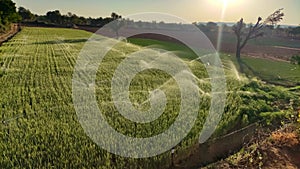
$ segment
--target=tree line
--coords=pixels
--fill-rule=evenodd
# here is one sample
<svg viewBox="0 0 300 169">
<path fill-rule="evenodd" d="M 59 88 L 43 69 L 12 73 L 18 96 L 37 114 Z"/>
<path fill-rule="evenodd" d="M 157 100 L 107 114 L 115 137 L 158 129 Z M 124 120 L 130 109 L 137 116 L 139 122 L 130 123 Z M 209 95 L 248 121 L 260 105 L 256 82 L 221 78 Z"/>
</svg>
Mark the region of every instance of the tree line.
<svg viewBox="0 0 300 169">
<path fill-rule="evenodd" d="M 123 17 L 113 12 L 110 17 L 104 17 L 106 18 L 101 17 L 95 18 L 79 16 L 70 12 L 66 14 L 61 14 L 60 10 L 49 11 L 44 15 L 33 14 L 30 10 L 23 7 L 18 7 L 18 13 L 21 17 L 21 22 L 25 23 L 28 22 L 36 22 L 59 25 L 67 27 L 71 27 L 75 25 L 81 25 L 101 27 L 110 22 L 117 19 L 121 19 Z M 292 27 L 284 28 L 278 24 L 277 26 L 271 25 L 267 25 L 263 27 L 265 34 L 279 35 L 286 36 L 295 37 L 300 35 L 300 26 L 296 27 Z M 219 31 L 219 27 L 217 23 L 213 22 L 208 22 L 205 24 L 197 24 L 195 21 L 194 23 L 200 30 L 204 32 L 208 32 Z M 225 24 L 222 25 L 223 29 L 221 30 L 230 32 L 232 29 L 232 27 Z M 162 24 L 161 22 L 157 23 L 154 21 L 151 23 L 142 23 L 145 24 Z M 245 23 L 243 23 L 243 27 L 247 27 Z M 126 22 L 132 22 L 131 20 Z M 136 23 L 138 25 L 140 21 Z"/>
<path fill-rule="evenodd" d="M 95 18 L 79 16 L 70 12 L 66 14 L 62 14 L 59 10 L 48 11 L 45 15 L 38 15 L 31 12 L 30 10 L 20 6 L 17 10 L 15 3 L 10 0 L 0 0 L 0 32 L 6 31 L 11 23 L 15 22 L 30 23 L 42 23 L 49 24 L 58 25 L 62 27 L 72 27 L 75 25 L 83 25 L 101 27 L 110 22 L 114 20 L 122 18 L 122 16 L 117 14 L 113 12 L 110 17 L 104 17 L 106 18 L 101 17 Z M 269 25 L 264 27 L 264 32 L 266 33 L 271 32 L 275 32 L 276 35 L 288 36 L 292 37 L 296 37 L 300 35 L 300 26 L 294 27 L 284 28 L 280 26 L 274 27 L 273 25 Z M 219 31 L 219 27 L 216 23 L 212 22 L 208 22 L 207 24 L 200 24 L 194 23 L 198 28 L 204 32 L 208 32 Z M 224 24 L 223 27 L 223 31 L 232 31 L 231 27 Z M 150 23 L 145 23 L 137 22 L 136 25 L 148 24 Z M 158 23 L 154 22 L 149 24 L 156 24 L 158 25 L 163 23 Z M 244 23 L 243 28 L 247 25 Z M 127 22 L 132 22 L 131 20 Z"/>
<path fill-rule="evenodd" d="M 16 8 L 16 4 L 11 0 L 0 0 L 0 33 L 3 33 L 9 30 L 11 23 L 19 23 L 17 22 L 25 23 L 40 23 L 58 25 L 65 27 L 71 27 L 74 25 L 85 25 L 101 27 L 110 22 L 116 19 L 119 19 L 123 17 L 113 12 L 110 17 L 108 17 L 102 18 L 104 17 L 95 18 L 79 16 L 70 12 L 66 13 L 68 14 L 63 15 L 59 10 L 49 11 L 44 15 L 38 15 L 31 12 L 30 10 L 23 7 Z"/>
<path fill-rule="evenodd" d="M 116 19 L 119 19 L 123 17 L 113 12 L 110 17 L 108 17 L 102 18 L 104 17 L 95 18 L 79 16 L 70 12 L 64 15 L 58 10 L 50 11 L 49 11 L 44 15 L 40 15 L 34 14 L 28 9 L 23 8 L 25 7 L 18 7 L 18 12 L 22 19 L 21 22 L 25 23 L 36 22 L 51 24 L 53 24 L 67 27 L 71 27 L 75 25 L 85 25 L 101 27 L 110 22 Z"/>
<path fill-rule="evenodd" d="M 300 25 L 296 27 L 291 26 L 287 27 L 285 27 L 281 25 L 265 25 L 262 28 L 263 31 L 265 36 L 277 36 L 284 37 L 295 38 L 300 36 Z M 224 23 L 220 24 L 218 24 L 214 22 L 201 23 L 193 22 L 193 24 L 197 26 L 201 31 L 205 33 L 208 32 L 218 32 L 220 29 L 221 26 L 223 32 L 228 32 L 232 33 L 232 26 L 230 26 Z M 247 29 L 254 24 L 247 24 L 243 22 L 243 24 L 242 26 Z M 237 22 L 236 24 L 233 25 L 237 25 Z"/>
<path fill-rule="evenodd" d="M 10 24 L 13 22 L 17 22 L 22 19 L 21 18 L 19 14 L 17 13 L 15 3 L 10 0 L 0 0 L 0 33 L 3 33 L 9 30 L 10 28 Z"/>
</svg>

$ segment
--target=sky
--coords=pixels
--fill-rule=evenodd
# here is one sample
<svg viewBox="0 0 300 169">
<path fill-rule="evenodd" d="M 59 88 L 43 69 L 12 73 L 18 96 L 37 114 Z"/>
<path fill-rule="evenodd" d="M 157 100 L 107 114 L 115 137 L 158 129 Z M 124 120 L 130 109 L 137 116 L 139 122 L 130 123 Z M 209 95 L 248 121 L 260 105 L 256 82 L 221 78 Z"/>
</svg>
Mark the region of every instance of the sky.
<svg viewBox="0 0 300 169">
<path fill-rule="evenodd" d="M 103 17 L 110 16 L 111 12 L 115 12 L 123 16 L 125 16 L 137 13 L 150 12 L 160 12 L 174 15 L 185 20 L 190 23 L 193 22 L 206 22 L 210 21 L 217 22 L 235 22 L 242 18 L 248 23 L 254 23 L 259 16 L 265 18 L 278 9 L 284 8 L 283 12 L 285 13 L 284 19 L 280 24 L 291 25 L 300 25 L 300 0 L 49 0 L 12 0 L 16 3 L 17 7 L 22 6 L 37 14 L 46 14 L 47 11 L 54 10 L 60 10 L 61 14 L 66 14 L 68 12 L 74 13 L 80 16 L 91 17 Z M 160 21 L 159 17 L 156 21 Z"/>
</svg>

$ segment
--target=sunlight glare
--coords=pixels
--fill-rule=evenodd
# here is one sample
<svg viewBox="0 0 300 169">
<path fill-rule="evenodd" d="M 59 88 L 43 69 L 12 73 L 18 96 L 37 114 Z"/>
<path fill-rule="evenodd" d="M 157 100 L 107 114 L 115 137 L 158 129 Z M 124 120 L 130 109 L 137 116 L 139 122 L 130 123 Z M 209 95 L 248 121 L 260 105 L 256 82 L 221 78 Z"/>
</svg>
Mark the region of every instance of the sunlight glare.
<svg viewBox="0 0 300 169">
<path fill-rule="evenodd" d="M 224 7 L 236 5 L 237 2 L 238 4 L 237 0 L 212 0 L 213 3 L 218 6 L 223 6 Z"/>
<path fill-rule="evenodd" d="M 228 3 L 228 0 L 223 0 L 223 6 L 226 7 Z"/>
</svg>

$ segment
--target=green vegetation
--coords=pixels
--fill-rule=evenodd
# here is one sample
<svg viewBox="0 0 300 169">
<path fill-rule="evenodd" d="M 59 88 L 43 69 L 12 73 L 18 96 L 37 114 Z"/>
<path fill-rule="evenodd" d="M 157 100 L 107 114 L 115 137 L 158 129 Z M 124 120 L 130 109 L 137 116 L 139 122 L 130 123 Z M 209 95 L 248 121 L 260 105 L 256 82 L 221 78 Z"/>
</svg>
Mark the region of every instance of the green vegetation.
<svg viewBox="0 0 300 169">
<path fill-rule="evenodd" d="M 33 21 L 37 18 L 36 17 L 33 13 L 32 14 L 30 10 L 26 9 L 23 7 L 19 7 L 18 9 L 18 13 L 21 17 L 22 21 Z"/>
<path fill-rule="evenodd" d="M 20 17 L 16 11 L 15 3 L 10 0 L 0 0 L 0 34 L 6 31 L 10 28 L 10 23 L 18 21 L 20 18 Z"/>
<path fill-rule="evenodd" d="M 162 49 L 169 51 L 172 51 L 176 53 L 176 55 L 182 58 L 184 58 L 192 60 L 198 58 L 196 54 L 189 48 L 186 46 L 182 44 L 175 43 L 162 41 L 151 39 L 132 38 L 129 38 L 128 41 L 130 43 L 145 47 L 152 47 Z"/>
<path fill-rule="evenodd" d="M 292 64 L 296 64 L 300 65 L 300 56 L 298 55 L 294 55 L 293 57 L 292 55 L 291 62 Z"/>
<path fill-rule="evenodd" d="M 49 11 L 45 12 L 45 15 L 38 15 L 31 12 L 30 10 L 23 7 L 19 7 L 18 10 L 18 14 L 22 17 L 20 18 L 23 24 L 28 25 L 26 24 L 33 25 L 57 27 L 64 27 L 68 28 L 73 27 L 76 25 L 83 25 L 95 27 L 101 27 L 116 19 L 122 19 L 122 16 L 117 14 L 113 12 L 110 17 L 101 18 L 103 17 L 96 18 L 92 18 L 90 17 L 86 18 L 82 16 L 77 16 L 77 15 L 70 12 L 64 15 L 58 10 Z"/>
<path fill-rule="evenodd" d="M 144 159 L 136 159 L 124 158 L 111 154 L 100 148 L 86 135 L 77 119 L 72 100 L 72 82 L 73 70 L 78 55 L 85 42 L 92 35 L 88 32 L 68 29 L 32 28 L 24 28 L 20 33 L 0 48 L 0 100 L 0 138 L 0 148 L 1 152 L 0 163 L 1 168 L 118 168 L 163 168 L 170 164 L 170 151 L 155 157 Z M 98 104 L 109 124 L 121 133 L 136 137 L 149 137 L 164 131 L 173 123 L 178 113 L 180 99 L 178 86 L 170 76 L 163 72 L 151 69 L 140 73 L 132 80 L 130 88 L 130 99 L 135 106 L 145 102 L 143 109 L 147 109 L 149 105 L 147 102 L 149 91 L 164 85 L 161 89 L 167 94 L 168 104 L 163 115 L 158 119 L 150 123 L 142 124 L 132 123 L 120 115 L 111 101 L 110 90 L 114 70 L 127 54 L 140 50 L 141 47 L 132 44 L 121 42 L 108 53 L 99 68 L 96 80 L 96 91 Z M 224 59 L 224 65 L 227 81 L 227 102 L 223 117 L 213 137 L 222 135 L 237 128 L 262 119 L 261 112 L 277 112 L 283 110 L 291 112 L 299 106 L 298 96 L 282 88 L 269 86 L 257 81 L 253 81 L 238 75 L 234 65 L 229 59 Z M 200 62 L 193 60 L 194 56 L 184 47 L 160 41 L 159 45 L 163 45 L 168 51 L 184 51 L 179 54 L 190 68 L 198 79 L 199 91 L 202 97 L 198 118 L 193 128 L 186 138 L 176 147 L 176 151 L 184 151 L 197 141 L 210 105 L 210 80 L 207 76 L 205 66 Z M 130 42 L 156 45 L 153 41 L 145 41 L 131 39 Z"/>
<path fill-rule="evenodd" d="M 299 75 L 300 73 L 300 67 L 297 65 L 291 63 L 266 59 L 261 58 L 243 57 L 242 58 L 243 62 L 247 65 L 247 69 L 246 67 L 245 72 L 248 76 L 255 76 L 269 83 L 285 86 L 289 87 L 290 86 L 294 86 L 299 85 L 300 79 Z M 231 55 L 227 55 L 223 54 L 225 55 L 221 55 L 222 59 L 228 60 L 232 60 L 232 62 L 236 64 L 236 59 Z"/>
<path fill-rule="evenodd" d="M 251 69 L 252 70 L 249 70 L 248 74 L 253 74 L 261 79 L 270 83 L 279 84 L 285 86 L 292 86 L 299 85 L 300 79 L 300 75 L 299 77 L 300 71 L 300 67 L 297 65 L 286 62 L 274 61 L 265 59 L 257 58 L 244 57 L 243 59 Z"/>
<path fill-rule="evenodd" d="M 243 62 L 248 66 L 244 69 L 246 75 L 258 77 L 263 80 L 267 82 L 281 85 L 286 86 L 292 86 L 299 85 L 300 79 L 300 67 L 294 64 L 286 62 L 276 61 L 266 59 L 258 58 L 246 57 L 242 57 Z M 194 53 L 187 47 L 183 45 L 175 43 L 169 42 L 158 41 L 158 40 L 147 39 L 129 38 L 128 42 L 142 46 L 152 46 L 161 48 L 167 50 L 176 52 L 177 51 L 181 51 L 176 53 L 179 57 L 190 59 L 195 59 L 196 57 Z M 233 71 L 236 75 L 240 74 L 234 71 L 235 67 L 238 67 L 238 64 L 236 60 L 233 55 L 221 53 L 220 56 L 222 60 L 227 61 L 232 61 L 234 64 L 234 66 L 228 65 L 228 69 L 233 69 Z"/>
</svg>

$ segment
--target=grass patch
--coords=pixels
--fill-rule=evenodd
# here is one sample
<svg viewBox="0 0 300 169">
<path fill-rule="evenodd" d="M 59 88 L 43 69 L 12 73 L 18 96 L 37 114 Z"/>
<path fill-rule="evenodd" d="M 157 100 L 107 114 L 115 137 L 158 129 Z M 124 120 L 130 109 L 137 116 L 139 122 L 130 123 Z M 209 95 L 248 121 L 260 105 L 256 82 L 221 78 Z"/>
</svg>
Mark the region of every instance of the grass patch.
<svg viewBox="0 0 300 169">
<path fill-rule="evenodd" d="M 270 83 L 279 84 L 285 86 L 292 86 L 299 85 L 300 83 L 300 66 L 298 65 L 293 64 L 284 62 L 269 60 L 265 59 L 257 58 L 244 57 L 243 59 L 246 64 L 252 68 L 255 72 L 251 72 L 253 73 L 261 79 Z"/>
<path fill-rule="evenodd" d="M 175 52 L 177 56 L 178 56 L 181 58 L 185 58 L 191 60 L 198 58 L 198 56 L 188 47 L 182 44 L 170 42 L 161 41 L 157 40 L 150 39 L 134 38 L 130 38 L 129 37 L 128 42 L 139 46 L 146 47 L 153 47 L 163 49 L 163 50 Z"/>
</svg>

